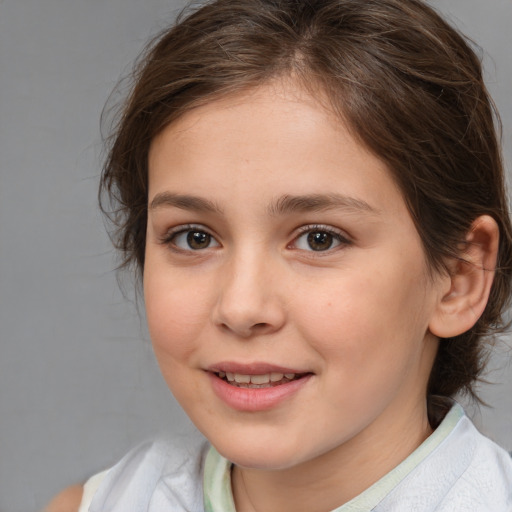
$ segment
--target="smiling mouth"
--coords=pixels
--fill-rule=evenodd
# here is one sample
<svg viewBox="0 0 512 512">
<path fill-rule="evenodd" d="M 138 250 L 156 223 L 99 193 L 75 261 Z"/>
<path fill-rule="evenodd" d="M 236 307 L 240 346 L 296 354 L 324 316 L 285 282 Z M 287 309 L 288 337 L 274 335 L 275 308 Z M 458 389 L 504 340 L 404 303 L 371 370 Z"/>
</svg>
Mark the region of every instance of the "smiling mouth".
<svg viewBox="0 0 512 512">
<path fill-rule="evenodd" d="M 255 389 L 275 387 L 297 380 L 310 374 L 304 373 L 284 373 L 274 372 L 256 375 L 251 375 L 219 371 L 218 372 L 214 372 L 218 377 L 234 387 Z"/>
</svg>

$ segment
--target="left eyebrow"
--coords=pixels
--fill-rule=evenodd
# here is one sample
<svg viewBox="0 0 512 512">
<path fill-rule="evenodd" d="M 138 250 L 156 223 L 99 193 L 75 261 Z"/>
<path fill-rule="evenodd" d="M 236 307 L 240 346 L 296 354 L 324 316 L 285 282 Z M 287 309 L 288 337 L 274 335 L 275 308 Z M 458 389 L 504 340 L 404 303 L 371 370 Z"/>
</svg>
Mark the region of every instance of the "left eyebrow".
<svg viewBox="0 0 512 512">
<path fill-rule="evenodd" d="M 164 192 L 156 195 L 152 200 L 149 206 L 150 211 L 163 207 L 172 207 L 187 210 L 210 213 L 218 213 L 222 214 L 221 208 L 211 201 L 207 199 L 190 195 L 176 194 L 168 192 Z"/>
<path fill-rule="evenodd" d="M 316 212 L 334 209 L 340 209 L 357 213 L 367 213 L 375 215 L 380 214 L 379 210 L 371 206 L 363 200 L 338 194 L 313 194 L 309 195 L 297 195 L 299 196 L 285 195 L 280 197 L 271 203 L 268 208 L 268 213 L 273 216 L 283 215 L 296 212 Z"/>
</svg>

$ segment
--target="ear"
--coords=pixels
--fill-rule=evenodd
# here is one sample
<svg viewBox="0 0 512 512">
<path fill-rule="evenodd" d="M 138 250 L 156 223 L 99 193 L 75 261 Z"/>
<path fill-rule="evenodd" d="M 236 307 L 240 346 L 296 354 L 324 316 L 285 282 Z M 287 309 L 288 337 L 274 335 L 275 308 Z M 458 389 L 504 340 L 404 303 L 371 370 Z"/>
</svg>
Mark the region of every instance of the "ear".
<svg viewBox="0 0 512 512">
<path fill-rule="evenodd" d="M 441 294 L 438 304 L 429 324 L 430 332 L 438 337 L 445 338 L 459 335 L 469 330 L 477 321 L 482 314 L 486 306 L 494 277 L 497 259 L 499 240 L 499 229 L 494 219 L 486 214 L 477 218 L 472 224 L 465 241 L 464 248 L 460 253 L 460 257 L 449 262 L 449 274 L 446 278 L 448 282 Z"/>
</svg>

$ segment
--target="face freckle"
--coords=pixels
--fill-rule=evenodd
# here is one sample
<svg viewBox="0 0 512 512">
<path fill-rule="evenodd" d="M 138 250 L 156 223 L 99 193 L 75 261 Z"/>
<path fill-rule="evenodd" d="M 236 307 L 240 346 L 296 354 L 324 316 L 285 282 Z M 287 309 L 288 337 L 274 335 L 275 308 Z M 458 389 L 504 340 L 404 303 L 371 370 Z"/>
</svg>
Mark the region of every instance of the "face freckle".
<svg viewBox="0 0 512 512">
<path fill-rule="evenodd" d="M 292 83 L 272 84 L 192 110 L 167 128 L 153 141 L 149 157 L 149 208 L 144 276 L 144 288 L 148 324 L 155 352 L 167 384 L 196 425 L 227 458 L 247 468 L 276 469 L 298 467 L 332 454 L 360 453 L 377 444 L 396 446 L 407 424 L 425 428 L 425 389 L 438 342 L 427 330 L 439 300 L 439 286 L 428 275 L 421 242 L 403 200 L 384 164 L 352 138 L 342 123 Z M 185 237 L 174 234 L 176 230 L 207 233 L 216 243 L 190 248 Z M 229 373 L 267 380 L 263 390 L 227 383 Z M 314 232 L 322 243 L 314 247 L 306 234 Z M 270 377 L 283 379 L 272 385 Z M 288 370 L 291 378 L 279 377 Z"/>
</svg>

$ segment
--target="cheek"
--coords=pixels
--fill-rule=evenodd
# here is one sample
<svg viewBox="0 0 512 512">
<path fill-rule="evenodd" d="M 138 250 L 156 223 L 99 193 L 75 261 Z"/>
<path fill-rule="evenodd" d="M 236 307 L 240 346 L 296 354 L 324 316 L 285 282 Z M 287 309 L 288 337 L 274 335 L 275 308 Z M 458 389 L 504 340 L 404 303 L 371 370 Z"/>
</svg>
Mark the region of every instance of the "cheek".
<svg viewBox="0 0 512 512">
<path fill-rule="evenodd" d="M 157 357 L 166 357 L 180 359 L 186 358 L 194 351 L 195 343 L 207 317 L 205 313 L 208 309 L 204 299 L 194 286 L 182 283 L 162 272 L 156 272 L 148 271 L 144 277 L 144 292 L 147 322 L 150 335 Z"/>
<path fill-rule="evenodd" d="M 193 286 L 182 286 L 173 279 L 167 279 L 160 273 L 147 272 L 144 277 L 144 291 L 147 323 L 155 355 L 162 374 L 170 390 L 178 401 L 190 415 L 187 404 L 192 403 L 201 395 L 197 379 L 191 379 L 189 367 L 194 365 L 194 359 L 198 346 L 198 340 L 205 321 L 204 312 L 208 309 L 203 303 Z"/>
<path fill-rule="evenodd" d="M 382 361 L 387 361 L 392 368 L 400 364 L 400 354 L 415 352 L 420 348 L 428 323 L 428 306 L 425 302 L 425 279 L 422 272 L 410 272 L 414 277 L 408 278 L 397 271 L 401 266 L 388 268 L 373 268 L 365 267 L 365 273 L 352 273 L 344 278 L 332 279 L 328 291 L 323 286 L 323 293 L 315 293 L 314 289 L 309 289 L 297 295 L 295 307 L 300 313 L 302 334 L 326 360 L 337 360 L 347 362 L 343 366 L 349 371 L 352 365 L 361 368 L 382 367 Z"/>
</svg>

